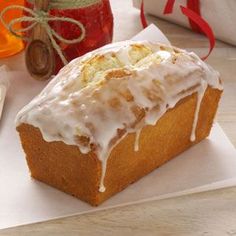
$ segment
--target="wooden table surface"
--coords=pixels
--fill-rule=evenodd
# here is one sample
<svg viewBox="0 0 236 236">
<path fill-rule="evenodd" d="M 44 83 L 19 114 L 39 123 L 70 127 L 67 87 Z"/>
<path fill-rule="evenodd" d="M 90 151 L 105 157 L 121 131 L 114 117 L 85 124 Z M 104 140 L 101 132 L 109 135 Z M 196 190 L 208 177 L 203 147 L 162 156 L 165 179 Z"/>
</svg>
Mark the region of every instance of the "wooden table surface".
<svg viewBox="0 0 236 236">
<path fill-rule="evenodd" d="M 236 235 L 236 187 L 233 187 L 175 198 L 150 202 L 92 213 L 55 220 L 3 230 L 0 231 L 0 235 L 8 236 L 9 235 L 32 235 L 36 236 L 53 235 L 59 236 L 64 235 L 132 235 L 202 235 L 206 236 L 211 235 L 226 235 L 231 236 Z M 221 73 L 225 88 L 223 97 L 218 112 L 217 119 L 221 126 L 232 142 L 236 147 L 236 47 L 218 41 L 216 47 L 207 62 L 217 69 Z M 139 11 L 133 8 L 130 0 L 111 0 L 115 20 L 114 41 L 126 40 L 130 38 L 141 30 L 139 18 Z M 149 16 L 148 20 L 156 23 L 161 30 L 165 33 L 173 45 L 194 51 L 200 55 L 206 54 L 209 42 L 201 35 L 197 35 L 186 29 L 153 17 Z M 7 64 L 13 69 L 19 69 L 23 64 L 23 53 L 1 61 L 0 62 Z"/>
</svg>

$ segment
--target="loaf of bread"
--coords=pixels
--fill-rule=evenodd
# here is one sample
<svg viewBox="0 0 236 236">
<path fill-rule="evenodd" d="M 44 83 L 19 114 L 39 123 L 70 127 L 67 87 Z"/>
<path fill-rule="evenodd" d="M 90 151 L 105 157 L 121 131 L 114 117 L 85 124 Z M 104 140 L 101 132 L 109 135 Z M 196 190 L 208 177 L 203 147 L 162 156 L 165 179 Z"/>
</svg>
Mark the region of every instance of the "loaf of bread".
<svg viewBox="0 0 236 236">
<path fill-rule="evenodd" d="M 48 84 L 44 90 L 18 113 L 16 120 L 16 124 L 32 177 L 57 188 L 95 206 L 99 204 L 121 190 L 208 136 L 212 125 L 222 91 L 222 87 L 218 72 L 214 70 L 193 53 L 173 47 L 145 41 L 136 42 L 126 41 L 109 45 L 94 51 L 74 60 L 64 67 L 54 79 Z"/>
</svg>

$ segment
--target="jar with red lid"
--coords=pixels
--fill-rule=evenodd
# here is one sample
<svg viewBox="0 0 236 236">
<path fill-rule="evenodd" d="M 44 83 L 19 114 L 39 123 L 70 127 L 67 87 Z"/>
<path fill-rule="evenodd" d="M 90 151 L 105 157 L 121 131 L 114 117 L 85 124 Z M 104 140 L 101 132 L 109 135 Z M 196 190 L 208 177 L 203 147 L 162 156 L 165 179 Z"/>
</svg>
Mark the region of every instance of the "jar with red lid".
<svg viewBox="0 0 236 236">
<path fill-rule="evenodd" d="M 81 28 L 77 25 L 67 21 L 68 20 L 62 21 L 65 19 L 71 18 L 79 22 L 83 26 L 85 33 L 83 38 L 79 43 L 68 44 L 56 38 L 55 40 L 60 48 L 63 55 L 67 61 L 69 61 L 86 53 L 102 46 L 111 42 L 113 35 L 113 17 L 111 9 L 109 0 L 66 0 L 68 1 L 60 0 L 50 0 L 49 5 L 48 12 L 51 17 L 59 17 L 63 20 L 56 20 L 49 21 L 49 24 L 52 30 L 53 30 L 60 36 L 65 39 L 72 40 L 80 37 L 82 32 L 81 33 Z M 54 74 L 56 74 L 64 65 L 58 53 L 54 49 L 55 63 L 55 69 Z M 34 0 L 25 0 L 25 7 L 27 8 L 34 9 Z M 30 24 L 30 22 L 26 22 L 25 25 L 26 26 Z"/>
</svg>

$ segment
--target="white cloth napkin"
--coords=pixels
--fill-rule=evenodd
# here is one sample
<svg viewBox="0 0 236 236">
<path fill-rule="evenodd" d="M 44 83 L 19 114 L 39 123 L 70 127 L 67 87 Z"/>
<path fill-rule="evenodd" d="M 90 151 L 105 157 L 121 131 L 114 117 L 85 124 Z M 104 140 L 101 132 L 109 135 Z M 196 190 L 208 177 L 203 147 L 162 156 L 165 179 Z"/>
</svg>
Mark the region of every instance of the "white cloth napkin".
<svg viewBox="0 0 236 236">
<path fill-rule="evenodd" d="M 236 19 L 236 0 L 226 0 L 222 1 L 218 0 L 200 0 L 200 11 L 202 16 L 208 23 L 212 28 L 216 37 L 216 38 L 231 44 L 236 45 L 236 25 L 235 27 Z M 190 28 L 189 22 L 187 17 L 182 14 L 179 6 L 181 5 L 186 6 L 186 0 L 176 0 L 174 7 L 173 14 L 164 15 L 163 13 L 164 7 L 165 9 L 166 0 L 144 0 L 145 12 L 164 19 L 186 27 Z M 133 0 L 134 6 L 140 9 L 141 0 Z"/>
<path fill-rule="evenodd" d="M 7 66 L 4 65 L 0 67 L 0 122 L 1 120 L 2 114 L 4 102 L 5 100 L 6 94 L 10 84 L 7 73 L 8 70 Z"/>
</svg>

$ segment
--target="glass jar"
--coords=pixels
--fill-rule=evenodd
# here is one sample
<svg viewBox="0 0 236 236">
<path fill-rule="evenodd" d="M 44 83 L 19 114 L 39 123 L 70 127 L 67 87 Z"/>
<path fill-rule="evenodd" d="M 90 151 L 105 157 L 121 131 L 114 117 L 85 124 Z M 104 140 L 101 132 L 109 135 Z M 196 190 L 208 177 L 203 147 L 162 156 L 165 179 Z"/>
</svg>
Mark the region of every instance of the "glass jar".
<svg viewBox="0 0 236 236">
<path fill-rule="evenodd" d="M 88 6 L 72 9 L 56 9 L 50 8 L 49 12 L 51 16 L 61 17 L 65 17 L 72 18 L 82 23 L 85 29 L 85 38 L 81 42 L 73 44 L 66 44 L 57 40 L 57 42 L 61 49 L 67 61 L 71 61 L 71 60 L 84 54 L 90 51 L 100 47 L 111 42 L 113 35 L 113 18 L 109 0 L 100 0 L 95 3 Z M 81 29 L 77 26 L 69 22 L 63 21 L 51 21 L 50 24 L 51 28 L 56 31 L 59 35 L 66 39 L 74 39 L 78 38 L 81 34 Z M 55 50 L 55 57 L 56 65 L 55 74 L 64 66 L 59 56 Z M 25 6 L 33 9 L 33 5 L 32 0 L 25 0 Z"/>
<path fill-rule="evenodd" d="M 9 56 L 14 55 L 24 49 L 24 45 L 22 41 L 22 40 L 17 38 L 10 33 L 4 26 L 0 20 L 0 58 L 4 58 Z M 4 13 L 4 22 L 9 23 L 12 19 L 16 18 L 21 17 L 23 11 L 19 10 L 11 9 L 13 10 L 9 10 L 5 15 Z M 12 5 L 22 5 L 24 4 L 24 0 L 14 0 L 10 1 L 2 0 L 0 3 L 0 13 L 5 8 Z M 13 28 L 18 29 L 22 26 L 18 24 Z"/>
</svg>

